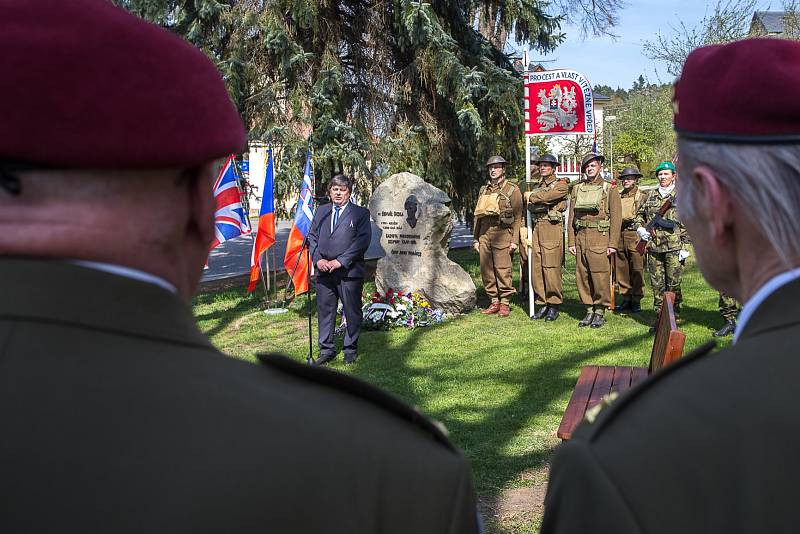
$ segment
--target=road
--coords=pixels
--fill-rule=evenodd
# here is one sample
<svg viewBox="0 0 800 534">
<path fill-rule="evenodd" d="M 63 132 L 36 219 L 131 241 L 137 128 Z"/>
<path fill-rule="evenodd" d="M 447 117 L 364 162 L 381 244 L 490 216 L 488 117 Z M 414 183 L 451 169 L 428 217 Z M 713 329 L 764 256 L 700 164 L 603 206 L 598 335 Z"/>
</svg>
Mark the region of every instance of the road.
<svg viewBox="0 0 800 534">
<path fill-rule="evenodd" d="M 209 268 L 205 270 L 202 280 L 204 282 L 238 276 L 249 273 L 250 267 L 250 259 L 254 237 L 246 236 L 227 241 L 214 249 L 209 258 Z M 271 247 L 268 253 L 271 267 L 273 263 L 273 248 L 279 269 L 283 271 L 283 259 L 286 244 L 291 227 L 291 221 L 277 221 L 276 226 L 277 237 L 275 246 Z M 472 232 L 466 224 L 457 222 L 454 227 L 450 242 L 450 248 L 461 248 L 470 246 L 472 242 Z M 366 259 L 375 259 L 383 257 L 385 254 L 380 244 L 380 231 L 373 221 L 372 226 L 372 241 L 366 255 Z"/>
</svg>

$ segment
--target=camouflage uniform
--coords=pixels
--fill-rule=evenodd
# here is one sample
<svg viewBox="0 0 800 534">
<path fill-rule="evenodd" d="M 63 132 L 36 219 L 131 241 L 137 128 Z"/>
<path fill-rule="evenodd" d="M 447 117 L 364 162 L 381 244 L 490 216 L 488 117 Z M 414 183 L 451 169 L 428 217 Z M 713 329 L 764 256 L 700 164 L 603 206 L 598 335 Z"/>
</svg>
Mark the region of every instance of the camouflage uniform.
<svg viewBox="0 0 800 534">
<path fill-rule="evenodd" d="M 674 222 L 672 229 L 661 226 L 655 226 L 655 235 L 647 243 L 647 267 L 650 274 L 651 285 L 654 297 L 654 304 L 657 314 L 661 309 L 664 290 L 676 293 L 675 310 L 678 314 L 682 300 L 681 285 L 683 265 L 679 260 L 679 253 L 687 241 L 687 234 L 678 217 L 675 205 L 675 191 L 674 187 L 667 197 L 662 197 L 658 188 L 649 192 L 648 196 L 637 213 L 636 222 L 637 226 L 645 226 L 657 213 L 667 198 L 671 199 L 672 205 L 663 217 L 669 222 Z"/>
<path fill-rule="evenodd" d="M 721 316 L 727 321 L 735 322 L 739 311 L 739 302 L 733 297 L 724 293 L 720 292 L 718 305 Z"/>
</svg>

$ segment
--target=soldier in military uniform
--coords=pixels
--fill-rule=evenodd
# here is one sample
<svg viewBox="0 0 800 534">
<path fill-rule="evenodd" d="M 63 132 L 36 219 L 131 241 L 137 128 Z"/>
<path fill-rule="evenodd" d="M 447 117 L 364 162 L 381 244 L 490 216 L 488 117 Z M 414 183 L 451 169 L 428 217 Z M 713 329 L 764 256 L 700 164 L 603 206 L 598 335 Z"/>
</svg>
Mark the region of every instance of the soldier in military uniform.
<svg viewBox="0 0 800 534">
<path fill-rule="evenodd" d="M 726 44 L 701 47 L 688 55 L 675 87 L 674 117 L 681 174 L 678 210 L 693 242 L 698 267 L 711 286 L 744 302 L 733 342 L 716 353 L 712 340 L 623 394 L 599 413 L 593 424 L 583 424 L 558 449 L 552 461 L 541 534 L 704 534 L 797 533 L 797 485 L 800 478 L 800 419 L 797 415 L 797 378 L 800 374 L 797 341 L 800 337 L 800 238 L 795 215 L 800 211 L 800 102 L 795 98 L 800 79 L 800 43 L 787 39 L 749 39 Z M 743 98 L 769 87 L 770 98 Z"/>
<path fill-rule="evenodd" d="M 638 181 L 642 175 L 637 167 L 633 166 L 624 168 L 620 175 L 622 186 L 620 193 L 622 210 L 622 224 L 619 243 L 615 257 L 616 275 L 616 281 L 623 301 L 615 307 L 615 311 L 620 312 L 628 310 L 637 314 L 641 309 L 640 303 L 643 296 L 644 280 L 643 276 L 644 264 L 642 255 L 635 250 L 640 240 L 636 230 L 635 218 L 645 199 L 646 194 L 638 188 Z"/>
<path fill-rule="evenodd" d="M 103 0 L 2 0 L 0 34 L 4 83 L 0 84 L 0 365 L 0 419 L 3 428 L 0 443 L 0 532 L 224 533 L 477 533 L 478 521 L 468 461 L 434 424 L 396 398 L 346 374 L 306 365 L 278 355 L 260 355 L 258 364 L 223 355 L 198 327 L 190 306 L 215 232 L 213 187 L 221 158 L 246 149 L 247 132 L 213 61 L 190 43 Z M 109 64 L 125 66 L 109 76 Z"/>
<path fill-rule="evenodd" d="M 733 297 L 720 291 L 718 305 L 720 313 L 725 322 L 722 327 L 713 333 L 713 337 L 723 337 L 734 334 L 736 330 L 736 320 L 740 309 L 738 301 Z"/>
<path fill-rule="evenodd" d="M 582 158 L 581 169 L 583 176 L 581 182 L 573 187 L 570 197 L 568 236 L 569 251 L 576 257 L 576 281 L 580 299 L 587 307 L 587 315 L 578 323 L 579 327 L 601 328 L 605 322 L 605 310 L 611 305 L 610 256 L 615 255 L 620 238 L 621 218 L 621 203 L 618 189 L 604 181 L 601 174 L 601 168 L 604 158 L 601 154 L 589 153 Z"/>
<path fill-rule="evenodd" d="M 556 169 L 559 165 L 558 159 L 553 154 L 545 154 L 537 160 L 540 178 L 536 188 L 525 194 L 533 226 L 532 233 L 532 280 L 535 297 L 535 304 L 538 308 L 533 318 L 554 321 L 559 315 L 558 307 L 563 303 L 562 282 L 562 270 L 564 250 L 564 230 L 563 213 L 566 209 L 566 200 L 569 194 L 568 180 L 557 176 Z"/>
<path fill-rule="evenodd" d="M 490 306 L 483 310 L 482 314 L 497 314 L 501 317 L 506 317 L 510 314 L 509 306 L 510 298 L 514 293 L 512 274 L 512 253 L 519 248 L 522 213 L 522 198 L 519 188 L 513 183 L 506 180 L 505 175 L 506 160 L 500 156 L 492 156 L 487 162 L 489 182 L 481 188 L 475 211 L 473 248 L 480 254 L 480 267 L 485 290 L 491 301 Z"/>
<path fill-rule="evenodd" d="M 681 285 L 683 266 L 682 262 L 688 254 L 684 248 L 687 238 L 684 228 L 678 217 L 675 201 L 675 182 L 676 178 L 675 167 L 672 162 L 666 161 L 659 164 L 655 171 L 659 180 L 659 187 L 650 192 L 639 210 L 635 222 L 639 237 L 647 241 L 647 263 L 654 299 L 654 307 L 657 315 L 660 311 L 664 292 L 669 291 L 675 293 L 675 314 L 680 313 L 680 305 L 682 301 Z M 662 217 L 657 217 L 658 212 L 667 200 L 671 202 L 671 206 Z M 654 236 L 644 228 L 645 224 L 655 219 Z M 651 331 L 655 330 L 655 324 L 651 326 Z"/>
</svg>

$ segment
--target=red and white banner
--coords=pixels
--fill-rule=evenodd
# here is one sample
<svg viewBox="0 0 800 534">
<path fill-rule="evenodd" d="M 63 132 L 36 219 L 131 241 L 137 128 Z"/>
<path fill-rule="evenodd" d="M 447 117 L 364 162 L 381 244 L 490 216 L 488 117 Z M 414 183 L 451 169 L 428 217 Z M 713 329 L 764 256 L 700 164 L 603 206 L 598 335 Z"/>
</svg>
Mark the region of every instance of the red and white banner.
<svg viewBox="0 0 800 534">
<path fill-rule="evenodd" d="M 570 70 L 552 70 L 554 71 L 527 72 L 524 91 L 526 135 L 575 134 L 595 135 L 595 126 L 592 87 L 587 78 L 578 72 Z"/>
</svg>

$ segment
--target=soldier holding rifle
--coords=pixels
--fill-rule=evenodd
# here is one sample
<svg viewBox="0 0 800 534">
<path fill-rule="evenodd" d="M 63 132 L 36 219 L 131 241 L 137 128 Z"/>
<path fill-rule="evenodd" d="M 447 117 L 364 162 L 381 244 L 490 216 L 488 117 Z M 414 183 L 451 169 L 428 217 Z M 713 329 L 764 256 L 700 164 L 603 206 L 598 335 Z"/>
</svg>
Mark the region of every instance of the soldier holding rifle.
<svg viewBox="0 0 800 534">
<path fill-rule="evenodd" d="M 664 292 L 670 291 L 676 294 L 675 313 L 679 313 L 682 300 L 681 286 L 683 262 L 689 254 L 684 248 L 687 238 L 686 232 L 678 217 L 675 205 L 675 167 L 672 162 L 664 161 L 657 166 L 656 171 L 660 187 L 650 192 L 639 210 L 636 219 L 638 236 L 646 243 L 647 264 L 654 298 L 654 307 L 657 315 L 660 311 Z M 655 323 L 649 330 L 655 331 Z"/>
</svg>

